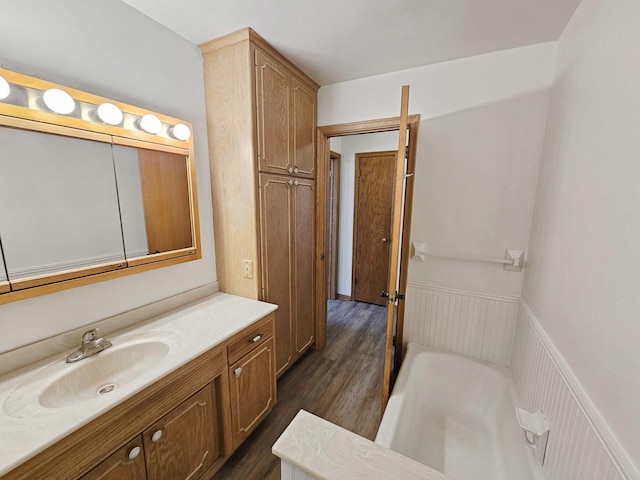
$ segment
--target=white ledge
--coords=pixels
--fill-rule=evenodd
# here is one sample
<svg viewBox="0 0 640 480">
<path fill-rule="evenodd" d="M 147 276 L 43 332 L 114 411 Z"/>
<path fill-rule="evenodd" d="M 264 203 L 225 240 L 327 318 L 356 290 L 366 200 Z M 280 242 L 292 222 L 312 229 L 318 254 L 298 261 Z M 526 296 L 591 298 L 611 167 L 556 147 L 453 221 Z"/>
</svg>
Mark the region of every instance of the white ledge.
<svg viewBox="0 0 640 480">
<path fill-rule="evenodd" d="M 353 480 L 357 479 L 378 480 L 448 480 L 447 476 L 411 459 L 309 413 L 301 410 L 273 446 L 272 452 L 282 460 L 316 479 L 331 480 Z"/>
</svg>

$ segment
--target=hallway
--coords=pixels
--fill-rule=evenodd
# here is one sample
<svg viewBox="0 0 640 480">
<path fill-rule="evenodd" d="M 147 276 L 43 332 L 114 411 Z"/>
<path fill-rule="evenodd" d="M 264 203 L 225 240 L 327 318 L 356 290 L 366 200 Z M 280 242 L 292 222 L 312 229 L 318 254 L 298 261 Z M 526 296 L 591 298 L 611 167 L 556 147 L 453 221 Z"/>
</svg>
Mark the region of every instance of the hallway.
<svg viewBox="0 0 640 480">
<path fill-rule="evenodd" d="M 271 454 L 271 447 L 300 409 L 304 409 L 327 420 L 370 439 L 374 439 L 381 417 L 381 379 L 383 367 L 386 320 L 386 308 L 370 304 L 330 299 L 328 307 L 327 346 L 323 351 L 311 351 L 278 381 L 278 402 L 267 418 L 226 463 L 214 478 L 218 480 L 241 480 L 280 479 L 280 460 Z"/>
</svg>

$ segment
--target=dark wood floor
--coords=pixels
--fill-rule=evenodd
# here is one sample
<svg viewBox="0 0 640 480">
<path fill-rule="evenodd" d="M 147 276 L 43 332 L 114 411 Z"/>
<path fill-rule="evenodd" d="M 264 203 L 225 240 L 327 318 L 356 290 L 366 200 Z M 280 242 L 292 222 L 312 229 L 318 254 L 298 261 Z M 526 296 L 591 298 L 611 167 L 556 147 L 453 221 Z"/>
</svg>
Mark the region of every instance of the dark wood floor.
<svg viewBox="0 0 640 480">
<path fill-rule="evenodd" d="M 278 380 L 278 403 L 266 419 L 235 453 L 215 476 L 215 480 L 229 479 L 240 480 L 280 480 L 280 460 L 271 454 L 271 447 L 300 409 L 304 409 L 327 420 L 370 439 L 374 439 L 381 417 L 381 384 L 384 356 L 384 346 L 386 322 L 386 308 L 375 305 L 330 299 L 328 309 L 327 348 L 321 351 L 311 351 Z"/>
</svg>

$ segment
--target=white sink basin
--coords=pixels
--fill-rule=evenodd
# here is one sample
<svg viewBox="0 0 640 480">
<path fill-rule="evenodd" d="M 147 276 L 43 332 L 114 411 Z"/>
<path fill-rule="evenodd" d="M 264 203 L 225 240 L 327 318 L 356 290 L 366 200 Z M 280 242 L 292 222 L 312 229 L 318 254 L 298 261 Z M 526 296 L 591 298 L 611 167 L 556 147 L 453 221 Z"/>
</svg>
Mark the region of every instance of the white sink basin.
<svg viewBox="0 0 640 480">
<path fill-rule="evenodd" d="M 115 395 L 120 391 L 135 386 L 136 380 L 155 369 L 170 352 L 172 347 L 180 343 L 180 337 L 173 332 L 148 332 L 148 333 L 121 337 L 112 339 L 113 346 L 99 353 L 72 364 L 67 364 L 63 357 L 43 369 L 23 384 L 17 387 L 7 398 L 3 405 L 5 413 L 11 416 L 21 418 L 43 415 L 50 409 L 65 408 L 81 403 Z"/>
<path fill-rule="evenodd" d="M 39 395 L 39 405 L 50 408 L 64 407 L 75 403 L 93 399 L 99 395 L 106 395 L 137 378 L 141 374 L 147 371 L 168 354 L 170 348 L 168 344 L 160 341 L 146 341 L 137 343 L 125 345 L 120 348 L 115 346 L 79 362 L 77 367 L 54 381 Z"/>
</svg>

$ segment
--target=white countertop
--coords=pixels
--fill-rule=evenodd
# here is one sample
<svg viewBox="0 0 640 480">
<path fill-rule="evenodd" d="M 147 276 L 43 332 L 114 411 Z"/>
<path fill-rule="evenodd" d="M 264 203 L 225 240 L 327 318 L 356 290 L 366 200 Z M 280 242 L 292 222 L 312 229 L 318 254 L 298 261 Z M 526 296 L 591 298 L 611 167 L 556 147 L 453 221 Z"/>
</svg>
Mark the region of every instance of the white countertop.
<svg viewBox="0 0 640 480">
<path fill-rule="evenodd" d="M 294 468 L 293 472 L 283 469 L 283 479 L 299 478 L 333 480 L 453 480 L 442 473 L 318 417 L 301 409 L 273 446 L 272 453 Z"/>
<path fill-rule="evenodd" d="M 65 364 L 65 357 L 71 350 L 27 366 L 0 377 L 0 475 L 4 474 L 53 444 L 149 386 L 158 380 L 226 340 L 252 323 L 275 310 L 275 305 L 221 293 L 216 294 L 155 317 L 106 337 L 116 346 L 121 342 L 157 335 L 171 345 L 167 355 L 129 384 L 123 385 L 107 395 L 81 401 L 65 407 L 47 408 L 40 406 L 37 400 L 39 394 L 52 378 L 63 375 L 75 367 L 96 357 L 90 357 L 74 364 Z"/>
</svg>

